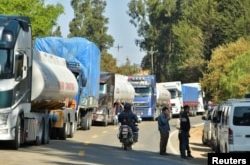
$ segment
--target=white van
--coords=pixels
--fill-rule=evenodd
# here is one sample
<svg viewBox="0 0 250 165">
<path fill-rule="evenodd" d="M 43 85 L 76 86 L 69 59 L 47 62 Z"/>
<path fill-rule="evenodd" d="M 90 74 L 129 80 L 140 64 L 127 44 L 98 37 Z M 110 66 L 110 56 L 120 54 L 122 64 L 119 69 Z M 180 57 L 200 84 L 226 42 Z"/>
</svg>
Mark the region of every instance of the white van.
<svg viewBox="0 0 250 165">
<path fill-rule="evenodd" d="M 241 152 L 250 151 L 250 99 L 230 99 L 223 104 L 220 123 L 219 126 L 219 148 L 220 152 L 224 153 L 233 152 Z"/>
</svg>

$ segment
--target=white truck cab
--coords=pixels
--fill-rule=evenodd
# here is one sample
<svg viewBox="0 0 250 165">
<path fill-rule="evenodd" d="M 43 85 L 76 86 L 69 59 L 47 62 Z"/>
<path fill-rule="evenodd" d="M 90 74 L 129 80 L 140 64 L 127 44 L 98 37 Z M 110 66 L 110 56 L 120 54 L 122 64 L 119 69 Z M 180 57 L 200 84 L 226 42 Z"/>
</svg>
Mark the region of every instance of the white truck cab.
<svg viewBox="0 0 250 165">
<path fill-rule="evenodd" d="M 171 103 L 172 111 L 172 115 L 174 116 L 178 116 L 180 113 L 183 106 L 183 102 L 182 91 L 181 83 L 180 81 L 177 81 L 173 82 L 166 82 L 162 83 L 162 86 L 170 92 L 171 96 L 170 103 Z"/>
</svg>

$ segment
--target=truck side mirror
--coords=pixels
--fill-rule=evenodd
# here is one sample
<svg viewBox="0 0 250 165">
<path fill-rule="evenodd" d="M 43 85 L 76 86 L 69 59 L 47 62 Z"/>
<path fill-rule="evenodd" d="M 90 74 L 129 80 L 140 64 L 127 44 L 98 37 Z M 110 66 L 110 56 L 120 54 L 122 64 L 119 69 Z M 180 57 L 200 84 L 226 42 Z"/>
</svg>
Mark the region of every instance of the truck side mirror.
<svg viewBox="0 0 250 165">
<path fill-rule="evenodd" d="M 85 78 L 83 78 L 82 81 L 82 86 L 85 87 L 87 83 L 87 79 Z"/>
<path fill-rule="evenodd" d="M 16 81 L 20 81 L 22 79 L 23 75 L 23 67 L 24 55 L 19 53 L 19 55 L 18 53 L 15 57 L 15 79 Z"/>
</svg>

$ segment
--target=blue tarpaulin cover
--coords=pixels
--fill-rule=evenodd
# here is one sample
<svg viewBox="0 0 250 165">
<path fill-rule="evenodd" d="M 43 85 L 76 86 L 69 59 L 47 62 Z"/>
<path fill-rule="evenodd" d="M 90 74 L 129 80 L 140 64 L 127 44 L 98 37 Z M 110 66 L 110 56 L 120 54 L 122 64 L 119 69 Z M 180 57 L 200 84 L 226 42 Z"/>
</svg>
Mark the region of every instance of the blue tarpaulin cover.
<svg viewBox="0 0 250 165">
<path fill-rule="evenodd" d="M 188 86 L 184 85 L 182 85 L 182 89 L 183 99 L 184 106 L 186 104 L 198 104 L 198 99 L 199 93 L 198 88 Z"/>
<path fill-rule="evenodd" d="M 82 96 L 80 97 L 90 97 L 88 96 L 95 97 L 97 100 L 99 97 L 99 90 L 100 68 L 100 51 L 96 45 L 92 42 L 84 38 L 78 37 L 69 38 L 53 37 L 47 37 L 43 38 L 37 38 L 34 43 L 34 49 L 40 51 L 46 52 L 64 58 L 67 62 L 71 63 L 72 62 L 77 62 L 79 63 L 81 68 L 84 72 L 85 77 L 87 81 L 86 85 L 82 90 Z"/>
</svg>

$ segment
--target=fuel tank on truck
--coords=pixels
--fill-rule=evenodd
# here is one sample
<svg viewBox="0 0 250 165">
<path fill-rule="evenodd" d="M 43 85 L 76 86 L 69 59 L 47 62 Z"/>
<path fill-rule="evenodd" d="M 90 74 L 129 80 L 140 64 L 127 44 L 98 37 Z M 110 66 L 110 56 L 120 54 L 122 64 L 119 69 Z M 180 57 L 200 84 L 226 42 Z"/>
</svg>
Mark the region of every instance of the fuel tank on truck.
<svg viewBox="0 0 250 165">
<path fill-rule="evenodd" d="M 132 103 L 134 99 L 135 93 L 134 87 L 128 82 L 128 77 L 123 75 L 115 74 L 115 84 L 114 95 L 114 99 L 115 101 L 126 102 Z"/>
<path fill-rule="evenodd" d="M 156 86 L 156 90 L 157 94 L 156 96 L 157 104 L 160 105 L 170 105 L 171 94 L 170 93 L 163 85 L 163 83 L 157 83 Z"/>
<path fill-rule="evenodd" d="M 73 99 L 77 93 L 78 87 L 77 80 L 73 74 L 67 67 L 65 59 L 43 52 L 39 51 L 35 51 L 33 57 L 32 80 L 32 94 L 31 98 L 33 107 L 39 107 L 39 109 L 44 109 L 60 108 L 65 105 L 63 103 L 65 99 Z"/>
</svg>

